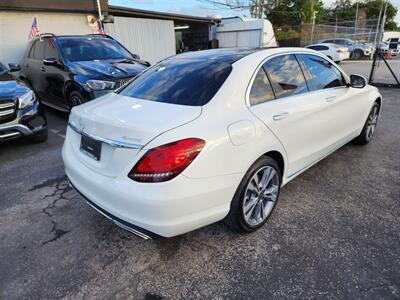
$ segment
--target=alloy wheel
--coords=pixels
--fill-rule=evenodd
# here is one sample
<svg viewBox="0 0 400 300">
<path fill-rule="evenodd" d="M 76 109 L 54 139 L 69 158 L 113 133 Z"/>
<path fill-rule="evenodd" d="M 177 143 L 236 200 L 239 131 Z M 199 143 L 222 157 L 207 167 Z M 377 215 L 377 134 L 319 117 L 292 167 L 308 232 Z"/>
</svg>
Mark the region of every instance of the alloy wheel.
<svg viewBox="0 0 400 300">
<path fill-rule="evenodd" d="M 248 183 L 244 196 L 243 207 L 243 213 L 245 221 L 251 226 L 257 226 L 265 221 L 270 214 L 276 202 L 279 191 L 279 176 L 276 170 L 270 166 L 265 166 L 257 171 Z"/>
<path fill-rule="evenodd" d="M 377 124 L 379 112 L 377 105 L 375 105 L 372 110 L 368 118 L 367 122 L 366 133 L 365 132 L 367 141 L 371 140 L 371 139 L 373 135 Z"/>
</svg>

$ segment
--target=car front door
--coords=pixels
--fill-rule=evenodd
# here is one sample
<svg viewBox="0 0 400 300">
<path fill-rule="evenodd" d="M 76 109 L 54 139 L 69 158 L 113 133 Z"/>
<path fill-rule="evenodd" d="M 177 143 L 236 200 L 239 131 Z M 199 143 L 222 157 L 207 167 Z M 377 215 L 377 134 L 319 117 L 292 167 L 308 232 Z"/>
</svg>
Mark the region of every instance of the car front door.
<svg viewBox="0 0 400 300">
<path fill-rule="evenodd" d="M 45 102 L 49 102 L 57 105 L 58 106 L 66 106 L 66 102 L 63 95 L 64 81 L 64 66 L 61 60 L 55 40 L 51 37 L 44 39 L 44 61 L 52 62 L 51 64 L 47 63 L 43 63 L 42 69 L 44 70 L 42 75 L 43 77 L 43 98 Z"/>
<path fill-rule="evenodd" d="M 318 126 L 322 125 L 324 129 L 324 136 L 321 140 L 320 152 L 319 156 L 323 156 L 346 143 L 356 135 L 360 125 L 364 122 L 363 118 L 365 114 L 360 114 L 360 108 L 363 107 L 363 97 L 365 96 L 362 91 L 347 86 L 343 76 L 336 66 L 325 59 L 319 56 L 311 54 L 296 54 L 305 75 L 310 90 L 310 94 L 315 93 L 325 102 L 321 108 L 319 115 L 320 122 Z"/>
<path fill-rule="evenodd" d="M 292 176 L 317 161 L 320 156 L 320 151 L 326 137 L 326 131 L 329 124 L 319 113 L 326 108 L 326 100 L 317 92 L 309 92 L 304 75 L 294 54 L 285 54 L 268 59 L 258 71 L 254 79 L 248 94 L 248 100 L 250 111 L 263 121 L 268 128 L 274 133 L 281 142 L 285 149 L 288 160 L 288 177 Z M 262 85 L 263 80 L 267 87 L 264 89 L 268 90 L 271 83 L 276 99 L 270 99 L 272 94 L 267 95 L 264 100 L 261 96 L 263 92 L 260 88 L 255 93 L 256 85 Z"/>
</svg>

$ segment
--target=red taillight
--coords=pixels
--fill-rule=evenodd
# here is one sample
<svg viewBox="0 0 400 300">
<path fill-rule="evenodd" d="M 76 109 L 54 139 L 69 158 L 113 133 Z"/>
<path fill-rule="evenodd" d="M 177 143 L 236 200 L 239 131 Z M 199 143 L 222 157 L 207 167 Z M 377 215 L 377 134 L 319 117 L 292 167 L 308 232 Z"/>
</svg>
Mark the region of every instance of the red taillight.
<svg viewBox="0 0 400 300">
<path fill-rule="evenodd" d="M 147 151 L 130 172 L 128 176 L 135 181 L 142 182 L 160 182 L 170 180 L 178 175 L 187 167 L 188 167 L 201 151 L 205 145 L 205 141 L 197 138 L 188 138 L 160 146 Z"/>
<path fill-rule="evenodd" d="M 347 51 L 340 49 L 339 49 L 335 52 L 340 53 L 344 53 Z"/>
</svg>

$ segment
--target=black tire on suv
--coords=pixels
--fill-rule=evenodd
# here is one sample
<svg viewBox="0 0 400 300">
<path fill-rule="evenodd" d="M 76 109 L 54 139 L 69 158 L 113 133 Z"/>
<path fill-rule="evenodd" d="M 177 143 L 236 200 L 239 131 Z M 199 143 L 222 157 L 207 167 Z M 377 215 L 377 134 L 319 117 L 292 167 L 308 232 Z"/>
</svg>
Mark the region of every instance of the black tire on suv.
<svg viewBox="0 0 400 300">
<path fill-rule="evenodd" d="M 77 90 L 73 91 L 68 95 L 68 104 L 70 107 L 71 108 L 73 107 L 87 102 L 87 99 L 83 96 L 81 92 Z"/>
</svg>

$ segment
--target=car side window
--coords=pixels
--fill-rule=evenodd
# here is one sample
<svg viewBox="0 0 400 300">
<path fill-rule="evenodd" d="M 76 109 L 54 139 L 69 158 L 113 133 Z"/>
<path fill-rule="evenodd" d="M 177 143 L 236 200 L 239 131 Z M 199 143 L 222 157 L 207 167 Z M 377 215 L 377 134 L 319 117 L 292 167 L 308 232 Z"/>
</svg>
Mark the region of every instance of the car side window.
<svg viewBox="0 0 400 300">
<path fill-rule="evenodd" d="M 307 92 L 308 90 L 306 82 L 304 76 L 295 56 L 292 54 L 287 55 L 283 55 L 270 59 L 263 65 L 270 79 L 277 98 L 281 98 Z"/>
<path fill-rule="evenodd" d="M 310 90 L 318 90 L 341 86 L 345 84 L 341 73 L 333 64 L 326 60 L 321 57 L 315 55 L 309 54 L 301 54 L 297 56 L 303 68 L 306 78 Z"/>
<path fill-rule="evenodd" d="M 44 58 L 44 41 L 37 40 L 35 43 L 35 49 L 34 56 L 33 58 L 37 60 L 43 60 Z"/>
<path fill-rule="evenodd" d="M 37 42 L 35 41 L 32 45 L 30 49 L 30 51 L 28 57 L 29 58 L 34 59 L 35 55 L 35 51 L 36 45 Z"/>
<path fill-rule="evenodd" d="M 44 58 L 59 58 L 57 50 L 54 39 L 52 38 L 46 38 L 44 48 L 45 46 L 44 53 Z"/>
<path fill-rule="evenodd" d="M 325 46 L 320 46 L 320 49 L 318 50 L 323 51 L 329 50 L 329 47 Z"/>
<path fill-rule="evenodd" d="M 257 73 L 256 77 L 255 78 L 250 91 L 249 100 L 250 105 L 254 105 L 266 102 L 267 101 L 275 99 L 275 98 L 271 85 L 263 67 L 261 67 Z"/>
</svg>

